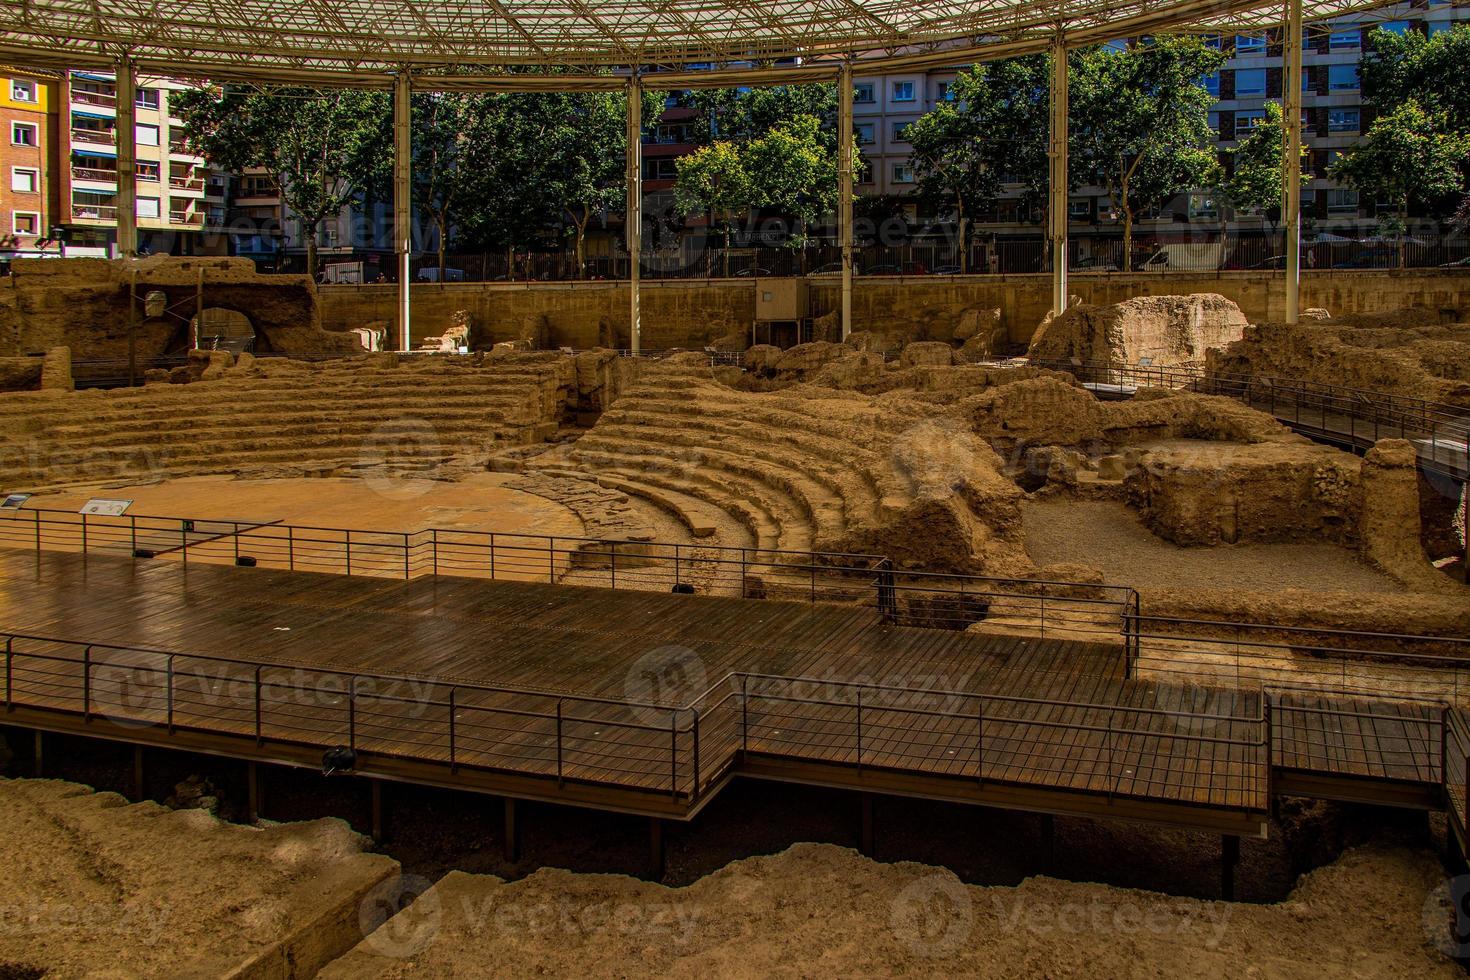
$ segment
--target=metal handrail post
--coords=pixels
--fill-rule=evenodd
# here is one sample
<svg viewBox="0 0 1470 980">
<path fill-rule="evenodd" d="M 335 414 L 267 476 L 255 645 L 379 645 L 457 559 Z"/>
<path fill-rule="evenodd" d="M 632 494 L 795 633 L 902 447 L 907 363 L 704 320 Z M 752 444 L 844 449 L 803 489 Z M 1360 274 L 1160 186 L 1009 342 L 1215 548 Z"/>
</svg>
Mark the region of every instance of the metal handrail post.
<svg viewBox="0 0 1470 980">
<path fill-rule="evenodd" d="M 346 575 L 350 577 L 352 573 L 351 534 L 351 529 L 345 529 L 345 548 L 346 570 Z"/>
<path fill-rule="evenodd" d="M 89 645 L 84 648 L 83 667 L 84 667 L 83 686 L 84 716 L 84 722 L 91 722 L 91 700 L 90 681 L 91 655 L 92 647 Z"/>
<path fill-rule="evenodd" d="M 262 702 L 261 666 L 257 665 L 254 671 L 254 690 L 255 735 L 257 747 L 263 745 Z"/>
<path fill-rule="evenodd" d="M 457 689 L 451 686 L 449 694 L 449 751 L 451 774 L 457 774 L 458 766 L 456 748 L 456 723 L 457 710 L 456 699 Z"/>
<path fill-rule="evenodd" d="M 672 709 L 670 715 L 671 783 L 670 787 L 671 795 L 677 796 L 677 783 L 678 761 L 677 753 L 678 741 L 677 721 L 678 709 Z"/>
<path fill-rule="evenodd" d="M 81 515 L 81 529 L 82 552 L 84 556 L 88 553 L 88 530 L 87 515 L 84 511 Z"/>
<path fill-rule="evenodd" d="M 558 786 L 559 790 L 563 784 L 563 699 L 559 698 L 556 705 L 556 767 Z"/>
<path fill-rule="evenodd" d="M 166 660 L 166 676 L 167 730 L 171 736 L 174 732 L 174 655 L 170 654 Z"/>
</svg>

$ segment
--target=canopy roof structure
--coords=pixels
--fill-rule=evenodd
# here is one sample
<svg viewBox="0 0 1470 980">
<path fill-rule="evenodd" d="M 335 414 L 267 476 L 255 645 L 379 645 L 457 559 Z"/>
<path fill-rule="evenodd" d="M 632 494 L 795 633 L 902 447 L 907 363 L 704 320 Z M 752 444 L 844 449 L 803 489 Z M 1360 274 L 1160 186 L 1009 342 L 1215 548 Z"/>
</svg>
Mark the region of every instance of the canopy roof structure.
<svg viewBox="0 0 1470 980">
<path fill-rule="evenodd" d="M 106 66 L 125 56 L 147 72 L 295 82 L 384 85 L 399 71 L 473 79 L 517 66 L 561 68 L 563 84 L 581 68 L 589 77 L 612 67 L 680 68 L 701 63 L 741 63 L 742 70 L 799 76 L 843 56 L 860 56 L 865 70 L 896 70 L 1000 57 L 1043 49 L 1060 29 L 1072 45 L 1170 29 L 1257 29 L 1283 22 L 1283 0 L 681 0 L 0 0 L 0 59 L 68 67 Z M 1305 20 L 1322 19 L 1376 4 L 1370 0 L 1302 0 Z M 720 72 L 700 72 L 704 85 Z"/>
</svg>

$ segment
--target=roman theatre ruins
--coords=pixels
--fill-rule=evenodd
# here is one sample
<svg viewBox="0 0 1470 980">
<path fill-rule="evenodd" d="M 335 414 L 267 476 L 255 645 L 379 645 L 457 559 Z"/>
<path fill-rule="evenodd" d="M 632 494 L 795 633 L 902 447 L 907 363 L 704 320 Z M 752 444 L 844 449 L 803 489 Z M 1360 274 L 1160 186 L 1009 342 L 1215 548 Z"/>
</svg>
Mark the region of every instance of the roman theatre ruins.
<svg viewBox="0 0 1470 980">
<path fill-rule="evenodd" d="M 1394 290 L 1296 269 L 1199 281 L 1179 275 L 963 276 L 938 287 L 852 280 L 850 204 L 842 209 L 843 275 L 812 284 L 815 340 L 786 346 L 751 343 L 749 283 L 713 280 L 681 293 L 639 282 L 519 292 L 493 283 L 351 288 L 256 272 L 246 259 L 178 257 L 14 261 L 0 291 L 0 635 L 6 642 L 1 794 L 22 903 L 109 908 L 126 927 L 148 910 L 166 945 L 145 949 L 105 928 L 0 930 L 0 976 L 84 975 L 105 968 L 214 975 L 437 976 L 525 971 L 858 972 L 1073 973 L 1091 943 L 1119 970 L 1178 968 L 1189 940 L 1082 930 L 1076 948 L 993 923 L 1003 902 L 1141 909 L 1187 928 L 1239 911 L 1208 954 L 1220 968 L 1442 973 L 1455 896 L 1434 891 L 1465 869 L 1470 680 L 1465 488 L 1470 469 L 1470 309 L 1463 272 L 1393 275 Z M 228 4 L 216 22 L 189 1 L 83 24 L 59 1 L 0 16 L 7 58 L 140 73 L 394 89 L 534 87 L 752 84 L 850 80 L 854 55 L 881 49 L 889 69 L 1048 50 L 1179 25 L 1281 27 L 1346 8 L 1328 3 L 968 4 L 757 5 L 343 2 L 335 15 Z M 515 917 L 541 904 L 687 928 L 680 946 L 581 927 L 568 936 Z M 971 931 L 953 946 L 918 922 L 938 895 Z M 468 812 L 474 845 L 447 847 L 444 812 Z M 681 71 L 695 60 L 771 62 L 763 68 Z M 408 174 L 401 142 L 395 160 L 402 234 Z"/>
</svg>

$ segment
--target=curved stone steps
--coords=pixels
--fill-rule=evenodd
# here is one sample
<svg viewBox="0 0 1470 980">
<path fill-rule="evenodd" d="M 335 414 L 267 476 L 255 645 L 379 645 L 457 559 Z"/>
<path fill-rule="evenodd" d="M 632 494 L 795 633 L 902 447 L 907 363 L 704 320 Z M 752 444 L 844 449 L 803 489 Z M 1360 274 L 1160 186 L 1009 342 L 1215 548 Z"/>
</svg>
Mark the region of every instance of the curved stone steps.
<svg viewBox="0 0 1470 980">
<path fill-rule="evenodd" d="M 849 503 L 844 496 L 842 482 L 825 472 L 828 467 L 814 467 L 799 459 L 783 458 L 743 435 L 729 445 L 713 445 L 692 435 L 693 428 L 641 424 L 631 427 L 636 433 L 631 433 L 619 426 L 601 427 L 591 435 L 604 439 L 616 435 L 638 442 L 650 441 L 662 445 L 684 446 L 697 451 L 706 459 L 721 467 L 776 487 L 797 502 L 807 520 L 827 533 L 840 533 L 848 522 Z"/>
<path fill-rule="evenodd" d="M 93 448 L 128 444 L 144 437 L 153 444 L 195 445 L 209 443 L 224 445 L 247 445 L 263 430 L 268 430 L 271 437 L 294 439 L 316 437 L 360 438 L 375 432 L 389 432 L 395 423 L 402 424 L 404 432 L 432 432 L 454 438 L 469 433 L 503 432 L 508 421 L 498 413 L 487 416 L 470 410 L 454 410 L 429 417 L 421 414 L 398 417 L 376 417 L 353 413 L 324 413 L 308 421 L 298 421 L 300 414 L 280 418 L 260 417 L 243 420 L 238 417 L 204 424 L 191 420 L 176 427 L 160 428 L 156 422 L 131 422 L 122 424 L 99 422 L 98 426 L 65 426 L 41 432 L 56 446 L 76 441 Z"/>
<path fill-rule="evenodd" d="M 725 517 L 725 512 L 695 497 L 679 492 L 657 487 L 627 476 L 615 473 L 609 474 L 593 474 L 598 484 L 647 501 L 666 513 L 671 514 L 687 529 L 692 537 L 697 539 L 711 537 L 718 531 L 721 516 Z"/>
<path fill-rule="evenodd" d="M 783 547 L 783 538 L 789 538 L 780 520 L 759 502 L 745 497 L 707 479 L 693 479 L 671 472 L 650 467 L 648 459 L 640 456 L 597 451 L 589 451 L 575 461 L 585 467 L 589 475 L 610 474 L 702 500 L 726 513 L 746 530 L 759 550 L 777 550 Z"/>
<path fill-rule="evenodd" d="M 878 511 L 880 497 L 870 471 L 813 451 L 804 434 L 788 429 L 771 431 L 769 441 L 754 437 L 748 427 L 703 415 L 671 416 L 629 410 L 621 420 L 603 427 L 626 433 L 626 426 L 661 439 L 674 437 L 688 441 L 688 433 L 699 432 L 720 440 L 718 448 L 727 452 L 737 445 L 742 454 L 780 468 L 796 470 L 815 483 L 823 486 L 840 503 L 843 524 L 861 524 L 870 521 Z M 854 447 L 852 455 L 856 458 L 865 452 Z"/>
<path fill-rule="evenodd" d="M 699 454 L 696 467 L 691 467 L 687 451 L 680 451 L 680 443 L 671 441 L 653 444 L 641 439 L 628 439 L 615 432 L 595 429 L 578 441 L 571 453 L 573 459 L 580 459 L 584 451 L 612 451 L 641 456 L 681 470 L 696 469 L 699 474 L 714 481 L 727 483 L 732 496 L 757 500 L 776 517 L 793 538 L 801 537 L 806 543 L 790 545 L 797 550 L 809 550 L 820 526 L 841 528 L 841 500 L 833 497 L 814 503 L 811 486 L 793 479 L 785 472 L 698 444 L 688 447 Z"/>
</svg>

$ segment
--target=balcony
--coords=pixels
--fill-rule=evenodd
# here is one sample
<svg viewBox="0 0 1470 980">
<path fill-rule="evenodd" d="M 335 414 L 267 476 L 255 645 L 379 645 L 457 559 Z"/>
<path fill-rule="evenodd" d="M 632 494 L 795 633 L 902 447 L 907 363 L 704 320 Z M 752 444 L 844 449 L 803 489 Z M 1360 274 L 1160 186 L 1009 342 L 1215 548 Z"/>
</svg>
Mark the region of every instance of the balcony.
<svg viewBox="0 0 1470 980">
<path fill-rule="evenodd" d="M 199 157 L 199 154 L 193 152 L 182 139 L 170 139 L 169 144 L 169 150 L 170 154 L 184 156 Z"/>
<path fill-rule="evenodd" d="M 171 224 L 192 225 L 203 225 L 205 216 L 203 212 L 197 212 L 175 211 L 171 210 L 169 213 L 169 220 Z"/>
<path fill-rule="evenodd" d="M 73 219 L 115 221 L 117 214 L 116 206 L 85 204 L 72 204 L 72 215 Z"/>
<path fill-rule="evenodd" d="M 115 129 L 86 129 L 74 128 L 70 131 L 73 143 L 83 143 L 106 146 L 113 146 L 115 142 Z"/>
<path fill-rule="evenodd" d="M 72 166 L 71 171 L 74 180 L 98 181 L 115 183 L 117 178 L 117 171 L 113 169 L 107 169 L 77 166 Z"/>
<path fill-rule="evenodd" d="M 193 177 L 177 175 L 171 175 L 169 179 L 170 187 L 180 189 L 195 191 L 203 191 L 205 186 L 205 180 L 201 177 Z"/>
<path fill-rule="evenodd" d="M 72 103 L 116 109 L 116 95 L 107 93 L 73 90 L 70 95 Z"/>
</svg>

